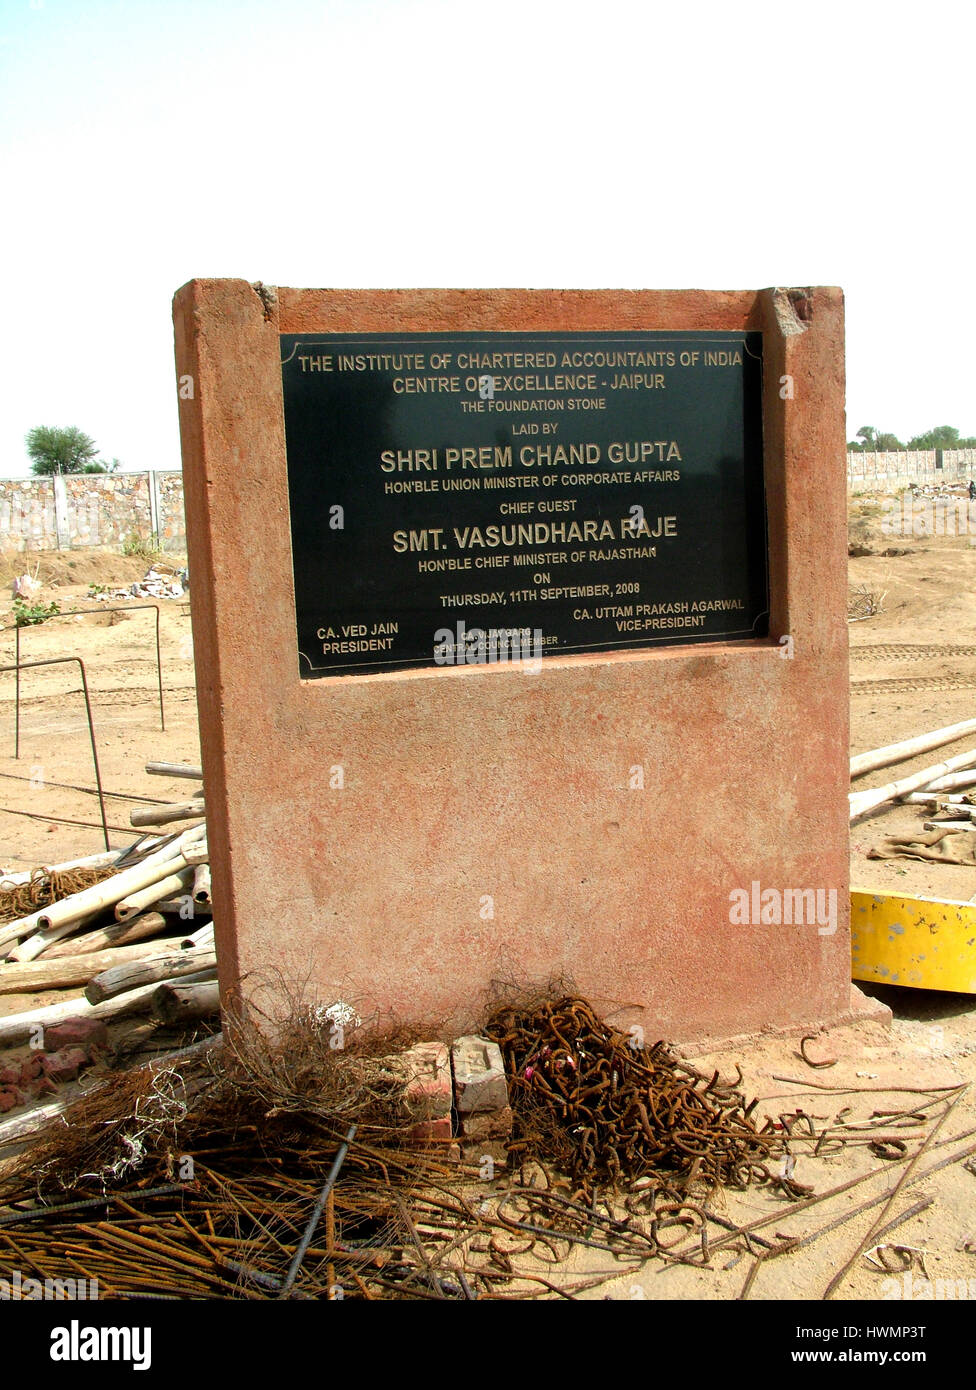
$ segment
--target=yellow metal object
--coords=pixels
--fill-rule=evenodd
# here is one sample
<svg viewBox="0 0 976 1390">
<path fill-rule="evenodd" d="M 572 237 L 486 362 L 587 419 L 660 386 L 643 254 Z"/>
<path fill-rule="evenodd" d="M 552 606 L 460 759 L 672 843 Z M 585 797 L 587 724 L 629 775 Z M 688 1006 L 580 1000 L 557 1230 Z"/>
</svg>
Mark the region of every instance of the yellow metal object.
<svg viewBox="0 0 976 1390">
<path fill-rule="evenodd" d="M 855 980 L 976 994 L 976 904 L 952 900 L 901 897 L 888 894 L 851 891 L 851 919 L 853 974 Z"/>
</svg>

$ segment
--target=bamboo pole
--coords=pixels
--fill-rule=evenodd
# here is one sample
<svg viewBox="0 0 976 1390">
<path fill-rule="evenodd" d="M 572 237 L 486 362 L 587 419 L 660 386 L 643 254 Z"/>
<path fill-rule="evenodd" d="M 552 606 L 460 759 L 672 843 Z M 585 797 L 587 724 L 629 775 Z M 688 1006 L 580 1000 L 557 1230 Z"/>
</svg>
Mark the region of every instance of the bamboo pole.
<svg viewBox="0 0 976 1390">
<path fill-rule="evenodd" d="M 90 977 L 85 987 L 85 996 L 89 1003 L 96 1004 L 145 984 L 171 980 L 213 969 L 216 965 L 216 955 L 214 950 L 177 950 L 162 955 L 156 954 L 153 958 L 114 963 L 104 971 Z"/>
<path fill-rule="evenodd" d="M 196 866 L 193 875 L 193 899 L 194 903 L 209 910 L 212 904 L 211 893 L 211 879 L 209 863 L 203 863 Z"/>
<path fill-rule="evenodd" d="M 97 1005 L 90 1005 L 83 995 L 62 1002 L 8 1016 L 0 1016 L 0 1045 L 12 1046 L 28 1040 L 40 1029 L 69 1018 L 112 1018 L 149 1010 L 151 998 L 158 986 L 148 985 Z"/>
<path fill-rule="evenodd" d="M 183 848 L 193 846 L 206 837 L 205 825 L 184 831 L 179 837 L 172 837 L 132 867 L 123 870 L 91 888 L 65 898 L 56 903 L 0 927 L 0 949 L 12 940 L 46 930 L 47 922 L 73 921 L 77 924 L 119 899 L 107 895 L 120 886 L 119 898 L 153 880 L 152 876 L 139 878 L 149 867 L 179 855 Z M 20 948 L 11 956 L 16 959 L 31 959 L 19 954 Z M 59 935 L 64 936 L 68 932 L 62 931 Z"/>
<path fill-rule="evenodd" d="M 922 791 L 920 792 L 910 793 L 900 798 L 902 804 L 925 805 L 936 806 L 940 804 L 959 805 L 967 804 L 966 793 L 950 794 L 945 794 L 937 792 Z M 976 810 L 976 805 L 972 809 Z"/>
<path fill-rule="evenodd" d="M 919 772 L 879 788 L 849 794 L 849 818 L 852 820 L 904 794 L 918 790 L 954 771 L 976 764 L 976 750 L 971 750 Z"/>
<path fill-rule="evenodd" d="M 16 933 L 6 936 L 0 934 L 0 953 L 12 961 L 24 961 L 32 959 L 43 953 L 48 943 L 40 938 L 40 934 L 36 930 L 41 914 L 40 910 L 26 918 L 20 919 L 17 925 L 19 929 Z M 62 930 L 58 937 L 52 937 L 51 941 L 57 940 L 73 931 L 91 924 L 102 915 L 98 910 L 87 914 Z M 26 955 L 22 955 L 21 951 L 29 942 L 39 943 L 39 948 Z M 6 947 L 12 942 L 17 942 L 17 938 L 26 934 L 28 938 L 7 952 Z"/>
<path fill-rule="evenodd" d="M 81 1098 L 81 1094 L 74 1094 L 52 1102 L 36 1105 L 27 1111 L 0 1122 L 0 1146 L 21 1141 L 42 1129 L 52 1120 L 58 1117 L 70 1106 Z"/>
<path fill-rule="evenodd" d="M 8 954 L 10 959 L 25 962 L 36 958 L 52 943 L 72 933 L 80 922 L 88 922 L 128 893 L 174 874 L 187 866 L 181 855 L 171 859 L 156 860 L 152 856 L 143 863 L 48 907 L 37 915 L 38 931 Z"/>
<path fill-rule="evenodd" d="M 0 994 L 25 993 L 87 985 L 93 979 L 111 969 L 124 969 L 147 959 L 159 958 L 162 948 L 159 942 L 144 942 L 73 956 L 64 956 L 29 962 L 0 965 Z M 180 950 L 179 954 L 183 959 L 194 953 Z"/>
<path fill-rule="evenodd" d="M 184 847 L 184 857 L 191 866 L 209 862 L 209 852 L 206 836 L 190 845 Z"/>
<path fill-rule="evenodd" d="M 970 788 L 976 785 L 976 771 L 967 770 L 953 773 L 936 779 L 926 785 L 922 790 L 936 792 Z"/>
<path fill-rule="evenodd" d="M 186 867 L 180 869 L 176 869 L 165 877 L 157 880 L 136 892 L 129 894 L 115 904 L 115 917 L 120 922 L 127 921 L 158 902 L 184 892 L 192 887 L 192 870 Z"/>
<path fill-rule="evenodd" d="M 195 906 L 192 902 L 192 895 L 186 894 L 178 898 L 169 898 L 161 900 L 154 904 L 154 910 L 167 915 L 179 915 L 183 921 L 194 919 L 197 915 Z"/>
<path fill-rule="evenodd" d="M 215 939 L 213 922 L 211 921 L 182 940 L 181 945 L 184 949 L 190 949 L 194 947 L 209 947 L 213 945 Z"/>
<path fill-rule="evenodd" d="M 976 718 L 965 721 L 863 753 L 850 759 L 850 775 L 852 779 L 874 770 L 896 763 L 956 740 L 976 729 Z"/>
<path fill-rule="evenodd" d="M 72 920 L 75 913 L 104 909 L 162 877 L 186 867 L 183 850 L 205 837 L 205 824 L 185 831 L 130 867 L 92 887 L 51 905 L 40 914 L 38 924 L 43 931 Z"/>
<path fill-rule="evenodd" d="M 159 912 L 148 912 L 124 922 L 116 922 L 97 930 L 66 938 L 46 948 L 42 954 L 45 959 L 84 954 L 110 949 L 152 937 L 167 929 L 168 924 L 165 917 Z"/>
</svg>

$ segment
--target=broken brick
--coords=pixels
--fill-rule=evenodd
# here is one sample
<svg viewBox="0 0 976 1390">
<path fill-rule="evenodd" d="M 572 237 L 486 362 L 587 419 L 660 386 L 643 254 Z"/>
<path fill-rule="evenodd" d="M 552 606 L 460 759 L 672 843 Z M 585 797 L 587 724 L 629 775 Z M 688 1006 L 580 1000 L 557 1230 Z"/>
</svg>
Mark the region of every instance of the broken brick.
<svg viewBox="0 0 976 1390">
<path fill-rule="evenodd" d="M 486 1038 L 469 1035 L 457 1039 L 452 1048 L 455 1096 L 458 1112 L 463 1113 L 499 1111 L 508 1105 L 508 1094 L 503 1061 L 498 1044 Z"/>
<path fill-rule="evenodd" d="M 44 1029 L 44 1049 L 49 1052 L 56 1052 L 68 1046 L 80 1046 L 85 1048 L 90 1055 L 92 1050 L 107 1051 L 109 1044 L 107 1026 L 102 1020 L 75 1016 L 50 1025 Z"/>
<path fill-rule="evenodd" d="M 43 1055 L 43 1064 L 46 1077 L 53 1082 L 62 1083 L 75 1080 L 80 1070 L 88 1064 L 88 1055 L 82 1047 L 66 1047 L 55 1053 Z"/>
<path fill-rule="evenodd" d="M 25 1098 L 18 1088 L 8 1085 L 0 1087 L 0 1113 L 5 1113 L 10 1110 L 23 1103 Z"/>
<path fill-rule="evenodd" d="M 403 1108 L 407 1118 L 418 1122 L 436 1120 L 446 1116 L 449 1123 L 452 1104 L 452 1091 L 449 1047 L 439 1042 L 420 1043 L 390 1061 L 391 1066 L 404 1080 Z"/>
<path fill-rule="evenodd" d="M 44 1074 L 44 1065 L 41 1053 L 35 1051 L 25 1058 L 21 1064 L 19 1076 L 19 1083 L 21 1087 L 28 1087 Z"/>
<path fill-rule="evenodd" d="M 465 1114 L 461 1117 L 463 1135 L 466 1141 L 486 1140 L 490 1141 L 507 1139 L 512 1133 L 513 1114 L 509 1105 L 500 1110 L 489 1112 L 470 1114 Z"/>
</svg>

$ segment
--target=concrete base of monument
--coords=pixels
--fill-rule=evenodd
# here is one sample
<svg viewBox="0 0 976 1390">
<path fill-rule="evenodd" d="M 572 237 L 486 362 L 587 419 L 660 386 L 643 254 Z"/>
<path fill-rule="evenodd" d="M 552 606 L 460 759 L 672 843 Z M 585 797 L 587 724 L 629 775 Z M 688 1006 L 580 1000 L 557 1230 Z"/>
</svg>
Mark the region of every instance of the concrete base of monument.
<svg viewBox="0 0 976 1390">
<path fill-rule="evenodd" d="M 795 1037 L 869 1023 L 890 1029 L 893 1012 L 886 1004 L 864 993 L 852 982 L 847 1007 L 819 1014 L 799 1009 L 795 1021 L 766 1023 L 743 1028 L 730 1025 L 724 1033 L 711 1024 L 697 1029 L 655 1016 L 651 1011 L 630 1006 L 606 1011 L 607 1021 L 623 1031 L 639 1027 L 647 1041 L 663 1040 L 687 1057 L 716 1048 L 749 1048 L 764 1038 Z M 448 1041 L 463 1031 L 480 1031 L 490 1006 L 495 1000 L 540 997 L 554 984 L 553 997 L 561 993 L 585 995 L 572 978 L 565 976 L 553 980 L 523 981 L 507 978 L 477 997 L 459 1004 L 449 1015 L 428 1009 L 416 1002 L 402 1012 L 357 996 L 356 1008 L 367 1030 L 407 1023 L 413 1028 Z M 276 967 L 273 972 L 254 971 L 244 981 L 225 981 L 223 993 L 230 1009 L 223 1022 L 230 1036 L 242 1002 L 256 1005 L 255 1019 L 283 1017 L 298 1007 L 347 1003 L 351 993 L 337 987 L 323 991 L 300 976 Z"/>
<path fill-rule="evenodd" d="M 829 1030 L 850 1028 L 865 1023 L 876 1024 L 886 1030 L 891 1028 L 893 1014 L 889 1006 L 865 993 L 855 984 L 851 983 L 849 1007 L 831 1016 L 797 1025 L 781 1026 L 766 1025 L 757 1031 L 721 1036 L 710 1032 L 694 1037 L 676 1037 L 670 1040 L 681 1056 L 693 1057 L 712 1049 L 751 1048 L 765 1038 L 794 1038 L 800 1033 L 815 1033 L 819 1036 Z"/>
</svg>

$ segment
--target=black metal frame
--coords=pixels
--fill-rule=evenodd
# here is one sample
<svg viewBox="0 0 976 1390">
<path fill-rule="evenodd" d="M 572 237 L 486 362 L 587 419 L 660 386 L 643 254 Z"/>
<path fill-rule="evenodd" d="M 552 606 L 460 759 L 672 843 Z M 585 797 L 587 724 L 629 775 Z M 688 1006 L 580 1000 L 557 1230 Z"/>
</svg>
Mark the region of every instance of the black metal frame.
<svg viewBox="0 0 976 1390">
<path fill-rule="evenodd" d="M 163 685 L 161 676 L 160 615 L 159 605 L 134 604 L 105 606 L 98 609 L 74 610 L 67 610 L 34 619 L 28 624 L 18 625 L 15 629 L 15 658 L 18 674 L 16 682 L 15 701 L 15 759 L 19 759 L 20 729 L 20 689 L 19 670 L 22 664 L 20 657 L 20 635 L 23 628 L 35 626 L 55 618 L 103 612 L 132 611 L 152 611 L 155 615 L 155 631 L 158 691 L 161 725 L 161 730 L 165 732 Z"/>
<path fill-rule="evenodd" d="M 16 671 L 18 695 L 18 727 L 19 725 L 19 687 L 21 670 L 66 663 L 77 662 L 81 675 L 96 783 L 99 802 L 101 819 L 106 851 L 112 848 L 110 844 L 105 805 L 93 725 L 91 706 L 85 666 L 81 657 L 73 656 L 55 657 L 22 663 L 18 660 L 16 664 L 0 666 L 0 673 Z"/>
</svg>

